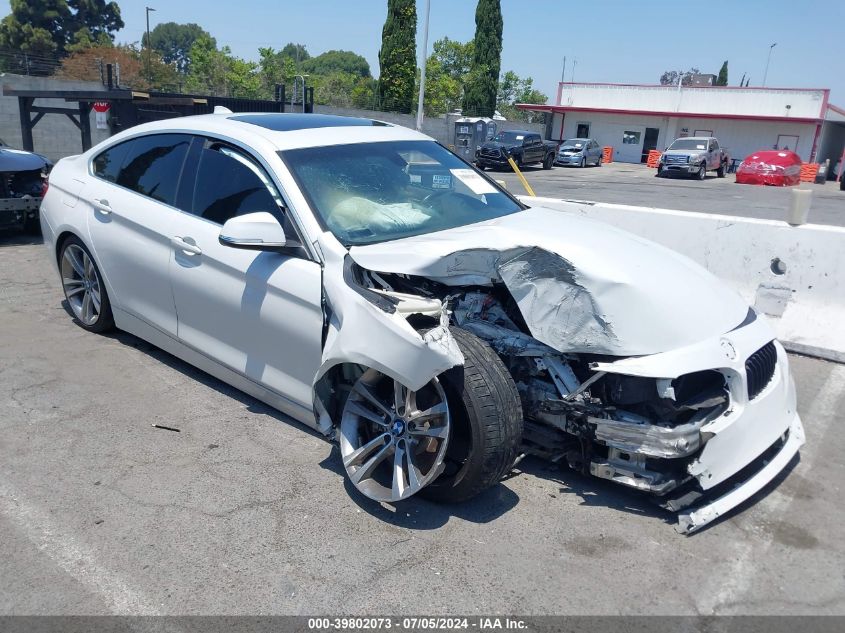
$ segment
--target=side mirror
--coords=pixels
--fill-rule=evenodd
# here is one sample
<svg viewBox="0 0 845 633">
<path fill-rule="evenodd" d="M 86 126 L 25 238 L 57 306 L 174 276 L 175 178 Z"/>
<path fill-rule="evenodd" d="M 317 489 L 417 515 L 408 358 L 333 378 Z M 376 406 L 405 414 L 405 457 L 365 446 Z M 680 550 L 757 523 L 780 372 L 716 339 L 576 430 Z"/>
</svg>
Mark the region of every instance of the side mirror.
<svg viewBox="0 0 845 633">
<path fill-rule="evenodd" d="M 254 250 L 277 250 L 287 246 L 293 246 L 286 236 L 283 228 L 274 216 L 268 212 L 257 212 L 231 218 L 224 223 L 219 235 L 219 242 L 223 245 L 235 248 Z"/>
</svg>

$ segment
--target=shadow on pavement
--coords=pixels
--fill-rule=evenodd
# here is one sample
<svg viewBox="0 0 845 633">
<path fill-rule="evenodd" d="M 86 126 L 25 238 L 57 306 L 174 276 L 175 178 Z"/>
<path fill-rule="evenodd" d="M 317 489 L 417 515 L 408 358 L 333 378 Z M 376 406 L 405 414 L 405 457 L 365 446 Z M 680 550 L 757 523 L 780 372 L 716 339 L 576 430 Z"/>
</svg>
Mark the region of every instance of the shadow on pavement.
<svg viewBox="0 0 845 633">
<path fill-rule="evenodd" d="M 433 502 L 418 496 L 393 504 L 376 502 L 366 497 L 358 491 L 345 475 L 339 448 L 333 444 L 331 452 L 319 465 L 343 478 L 345 491 L 361 510 L 380 520 L 395 526 L 411 529 L 426 530 L 436 529 L 446 524 L 452 516 L 472 523 L 483 524 L 496 520 L 519 503 L 519 495 L 500 483 L 468 500 L 458 503 L 443 503 Z"/>
</svg>

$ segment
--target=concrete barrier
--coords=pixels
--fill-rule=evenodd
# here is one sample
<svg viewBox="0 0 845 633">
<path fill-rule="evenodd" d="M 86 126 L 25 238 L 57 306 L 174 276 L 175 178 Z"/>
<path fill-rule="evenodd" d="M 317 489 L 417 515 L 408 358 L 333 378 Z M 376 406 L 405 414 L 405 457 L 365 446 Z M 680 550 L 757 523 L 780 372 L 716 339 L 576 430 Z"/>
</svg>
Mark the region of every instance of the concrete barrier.
<svg viewBox="0 0 845 633">
<path fill-rule="evenodd" d="M 643 207 L 519 196 L 525 203 L 583 215 L 605 222 L 671 248 L 693 259 L 734 288 L 758 311 L 770 320 L 787 349 L 839 362 L 845 363 L 845 227 L 808 224 L 792 227 L 787 222 Z"/>
</svg>

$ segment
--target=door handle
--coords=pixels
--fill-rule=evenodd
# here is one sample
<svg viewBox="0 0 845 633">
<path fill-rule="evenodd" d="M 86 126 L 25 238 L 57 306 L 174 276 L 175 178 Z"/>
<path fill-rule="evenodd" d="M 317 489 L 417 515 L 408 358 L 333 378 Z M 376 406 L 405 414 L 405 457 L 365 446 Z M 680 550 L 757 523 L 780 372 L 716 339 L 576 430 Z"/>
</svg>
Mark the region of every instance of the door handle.
<svg viewBox="0 0 845 633">
<path fill-rule="evenodd" d="M 202 254 L 202 249 L 195 244 L 185 241 L 184 237 L 176 236 L 171 239 L 171 244 L 177 249 L 191 255 L 198 255 Z"/>
<path fill-rule="evenodd" d="M 104 199 L 94 199 L 93 204 L 94 208 L 99 212 L 105 215 L 111 214 L 113 211 L 109 204 L 108 200 Z"/>
</svg>

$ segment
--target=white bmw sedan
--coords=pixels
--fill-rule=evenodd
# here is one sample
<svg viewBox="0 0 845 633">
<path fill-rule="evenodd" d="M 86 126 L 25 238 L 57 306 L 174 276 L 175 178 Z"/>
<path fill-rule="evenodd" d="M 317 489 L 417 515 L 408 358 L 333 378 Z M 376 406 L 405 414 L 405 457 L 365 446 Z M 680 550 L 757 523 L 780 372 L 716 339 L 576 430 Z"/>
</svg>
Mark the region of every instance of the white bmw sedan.
<svg viewBox="0 0 845 633">
<path fill-rule="evenodd" d="M 407 129 L 371 120 L 318 115 L 226 113 L 169 120 L 137 126 L 55 166 L 41 210 L 42 231 L 78 325 L 95 333 L 115 327 L 143 338 L 338 441 L 346 473 L 358 491 L 377 501 L 398 502 L 418 492 L 440 500 L 461 501 L 496 483 L 524 453 L 538 455 L 647 494 L 678 515 L 681 532 L 698 529 L 757 492 L 789 463 L 804 440 L 786 354 L 765 321 L 706 271 L 679 254 L 577 214 L 545 209 L 520 201 L 432 139 Z"/>
</svg>

